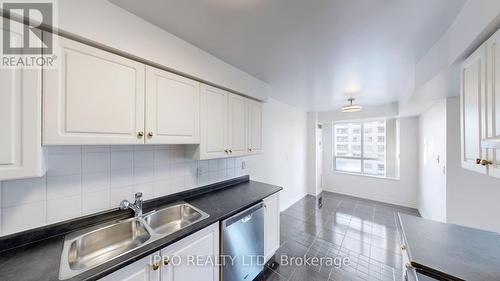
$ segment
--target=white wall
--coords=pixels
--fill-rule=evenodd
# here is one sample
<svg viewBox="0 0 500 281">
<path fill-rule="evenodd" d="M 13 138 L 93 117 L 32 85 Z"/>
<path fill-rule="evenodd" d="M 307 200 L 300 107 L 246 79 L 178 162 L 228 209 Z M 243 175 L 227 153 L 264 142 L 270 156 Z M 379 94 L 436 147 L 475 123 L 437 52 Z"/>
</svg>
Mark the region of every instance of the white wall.
<svg viewBox="0 0 500 281">
<path fill-rule="evenodd" d="M 56 0 L 58 9 L 56 25 L 62 30 L 107 46 L 164 66 L 225 88 L 262 100 L 267 100 L 267 84 L 211 55 L 195 46 L 190 44 L 154 25 L 105 0 L 68 0 L 60 1 Z"/>
<path fill-rule="evenodd" d="M 135 192 L 141 191 L 145 199 L 149 199 L 175 193 L 222 180 L 247 174 L 248 170 L 242 169 L 242 163 L 246 158 L 231 158 L 206 161 L 196 161 L 185 157 L 185 145 L 140 145 L 134 146 L 122 145 L 120 146 L 54 146 L 48 148 L 48 171 L 44 177 L 0 182 L 0 214 L 0 236 L 105 210 L 117 208 L 120 201 L 124 199 L 132 200 Z M 197 166 L 202 169 L 201 176 L 197 176 Z"/>
<path fill-rule="evenodd" d="M 418 119 L 415 117 L 400 118 L 400 179 L 387 179 L 339 173 L 332 170 L 333 157 L 332 146 L 332 124 L 324 124 L 323 129 L 323 148 L 324 152 L 323 173 L 323 180 L 324 190 L 378 201 L 410 207 L 417 207 L 418 175 Z"/>
<path fill-rule="evenodd" d="M 419 118 L 419 176 L 420 180 L 419 185 L 418 208 L 423 217 L 446 223 L 446 175 L 445 171 L 446 165 L 446 100 L 441 100 L 422 114 Z"/>
<path fill-rule="evenodd" d="M 447 186 L 447 222 L 485 229 L 500 232 L 500 220 L 499 216 L 500 212 L 500 179 L 493 178 L 461 168 L 460 157 L 460 128 L 459 97 L 448 98 L 447 105 Z"/>
<path fill-rule="evenodd" d="M 268 103 L 264 104 L 263 120 L 264 128 L 264 154 L 246 158 L 249 164 L 251 179 L 281 186 L 285 189 L 280 193 L 280 209 L 284 210 L 307 194 L 307 113 L 299 109 L 280 102 L 269 97 Z"/>
</svg>

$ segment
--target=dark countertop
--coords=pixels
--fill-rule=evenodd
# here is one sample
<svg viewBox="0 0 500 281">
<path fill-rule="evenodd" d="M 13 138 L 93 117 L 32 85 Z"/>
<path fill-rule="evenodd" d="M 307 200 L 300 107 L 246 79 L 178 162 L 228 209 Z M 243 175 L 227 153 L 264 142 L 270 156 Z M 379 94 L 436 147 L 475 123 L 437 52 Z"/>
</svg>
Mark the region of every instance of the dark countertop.
<svg viewBox="0 0 500 281">
<path fill-rule="evenodd" d="M 283 189 L 277 186 L 251 181 L 246 176 L 225 184 L 225 186 L 212 185 L 206 188 L 199 188 L 195 191 L 155 199 L 145 202 L 145 211 L 182 200 L 191 204 L 209 214 L 210 217 L 172 234 L 144 246 L 114 260 L 108 262 L 86 272 L 67 280 L 96 280 L 157 251 L 183 238 L 216 222 L 224 219 L 259 202 L 263 199 Z M 32 242 L 25 237 L 39 236 L 41 231 L 27 232 L 20 234 L 24 237 L 8 237 L 0 242 L 0 249 L 6 245 L 13 245 L 17 239 L 30 244 L 18 245 L 14 248 L 0 252 L 0 281 L 53 281 L 58 280 L 61 253 L 62 251 L 65 233 Z M 93 217 L 77 219 L 53 226 L 45 227 L 44 232 L 49 233 L 69 228 L 69 224 L 90 226 L 82 220 L 97 220 Z M 117 209 L 100 215 L 102 216 L 119 217 Z M 71 231 L 79 230 L 84 228 L 75 228 Z M 104 223 L 101 219 L 98 223 Z"/>
<path fill-rule="evenodd" d="M 409 258 L 412 266 L 422 271 L 431 273 L 434 275 L 440 276 L 447 280 L 463 280 L 486 281 L 500 280 L 500 237 L 498 233 L 471 228 L 457 225 L 442 223 L 400 213 L 399 218 L 403 233 L 404 243 L 406 244 Z"/>
</svg>

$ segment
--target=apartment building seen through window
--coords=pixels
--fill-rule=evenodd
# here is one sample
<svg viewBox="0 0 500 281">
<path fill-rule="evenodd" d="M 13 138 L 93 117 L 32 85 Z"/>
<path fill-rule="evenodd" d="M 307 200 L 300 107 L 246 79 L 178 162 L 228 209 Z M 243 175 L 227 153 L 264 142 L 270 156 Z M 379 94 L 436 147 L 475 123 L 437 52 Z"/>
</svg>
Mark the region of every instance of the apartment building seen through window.
<svg viewBox="0 0 500 281">
<path fill-rule="evenodd" d="M 399 121 L 396 119 L 382 119 L 380 120 L 374 120 L 346 122 L 337 122 L 333 124 L 333 143 L 334 161 L 333 166 L 335 171 L 382 177 L 399 178 Z"/>
</svg>

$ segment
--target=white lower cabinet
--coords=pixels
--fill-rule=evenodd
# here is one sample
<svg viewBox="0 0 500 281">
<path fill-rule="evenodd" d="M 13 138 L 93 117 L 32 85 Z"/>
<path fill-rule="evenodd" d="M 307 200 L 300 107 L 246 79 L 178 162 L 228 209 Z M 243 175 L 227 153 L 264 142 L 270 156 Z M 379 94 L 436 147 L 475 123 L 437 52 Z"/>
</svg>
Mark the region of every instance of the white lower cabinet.
<svg viewBox="0 0 500 281">
<path fill-rule="evenodd" d="M 273 256 L 280 245 L 280 217 L 279 196 L 279 192 L 268 197 L 263 200 L 264 204 L 264 238 L 265 236 L 264 245 L 264 249 L 265 257 L 266 261 Z"/>
<path fill-rule="evenodd" d="M 217 265 L 217 261 L 219 254 L 219 224 L 216 223 L 180 241 L 161 250 L 161 255 L 163 258 L 163 265 L 161 269 L 161 281 L 168 281 L 201 280 L 208 281 L 219 281 L 219 269 Z"/>
<path fill-rule="evenodd" d="M 219 269 L 218 265 L 219 247 L 219 223 L 217 222 L 159 251 L 113 273 L 99 280 L 108 281 L 183 281 L 192 280 L 215 281 L 219 281 Z"/>
<path fill-rule="evenodd" d="M 155 254 L 148 256 L 109 275 L 99 280 L 106 281 L 160 281 L 160 274 L 159 263 L 155 264 L 155 261 L 161 261 L 161 257 L 159 256 L 159 252 L 155 253 Z"/>
</svg>

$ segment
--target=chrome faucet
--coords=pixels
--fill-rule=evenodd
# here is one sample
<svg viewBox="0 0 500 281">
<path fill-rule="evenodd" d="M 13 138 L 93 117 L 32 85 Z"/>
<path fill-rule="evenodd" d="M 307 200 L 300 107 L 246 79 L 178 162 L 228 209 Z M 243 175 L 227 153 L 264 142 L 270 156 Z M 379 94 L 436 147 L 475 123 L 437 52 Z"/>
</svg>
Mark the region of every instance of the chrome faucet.
<svg viewBox="0 0 500 281">
<path fill-rule="evenodd" d="M 138 193 L 135 193 L 135 201 L 133 204 L 127 200 L 125 200 L 121 201 L 120 205 L 120 209 L 124 210 L 128 209 L 132 209 L 134 212 L 135 217 L 138 217 L 142 215 L 142 208 L 143 202 L 142 195 L 144 195 L 140 192 L 136 192 Z"/>
</svg>

